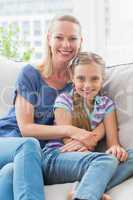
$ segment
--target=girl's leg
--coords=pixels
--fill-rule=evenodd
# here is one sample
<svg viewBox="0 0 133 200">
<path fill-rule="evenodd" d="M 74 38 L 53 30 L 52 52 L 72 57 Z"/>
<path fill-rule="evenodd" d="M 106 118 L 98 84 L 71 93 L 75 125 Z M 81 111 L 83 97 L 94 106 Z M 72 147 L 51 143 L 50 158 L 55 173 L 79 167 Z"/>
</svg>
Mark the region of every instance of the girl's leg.
<svg viewBox="0 0 133 200">
<path fill-rule="evenodd" d="M 44 167 L 44 174 L 45 180 L 47 184 L 53 184 L 69 182 L 80 181 L 80 182 L 74 195 L 74 199 L 91 200 L 99 200 L 102 196 L 103 192 L 104 192 L 107 185 L 107 184 L 113 175 L 116 170 L 118 163 L 117 159 L 113 156 L 108 154 L 102 153 L 80 152 L 74 152 L 60 153 L 58 149 L 52 151 L 48 150 L 44 151 L 43 157 L 44 157 L 43 163 Z"/>
<path fill-rule="evenodd" d="M 119 164 L 115 174 L 114 175 L 110 181 L 107 186 L 107 190 L 108 190 L 115 186 L 119 184 L 130 177 L 133 176 L 133 149 L 129 149 L 131 150 L 128 150 L 128 160 L 124 162 Z"/>
<path fill-rule="evenodd" d="M 36 139 L 32 138 L 19 138 L 16 137 L 12 138 L 0 138 L 0 168 L 1 168 L 8 163 L 13 162 L 14 173 L 13 174 L 13 190 L 14 200 L 30 200 L 28 199 L 37 200 L 44 200 L 43 182 L 42 171 L 42 166 L 41 151 L 39 143 Z"/>
<path fill-rule="evenodd" d="M 15 199 L 13 197 L 13 163 L 8 163 L 10 164 L 7 164 L 3 167 L 0 169 L 0 199 L 2 200 L 6 199 L 4 200 L 11 200 Z"/>
</svg>

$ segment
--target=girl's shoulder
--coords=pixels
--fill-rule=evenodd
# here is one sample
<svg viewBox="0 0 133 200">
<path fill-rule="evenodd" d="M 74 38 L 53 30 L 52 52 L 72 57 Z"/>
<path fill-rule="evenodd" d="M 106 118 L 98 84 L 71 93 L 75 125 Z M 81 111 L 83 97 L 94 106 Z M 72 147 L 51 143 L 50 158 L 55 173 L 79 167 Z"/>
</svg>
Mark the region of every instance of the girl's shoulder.
<svg viewBox="0 0 133 200">
<path fill-rule="evenodd" d="M 60 94 L 60 96 L 59 94 L 57 98 L 59 99 L 66 100 L 72 100 L 72 96 L 71 92 L 64 92 Z"/>
<path fill-rule="evenodd" d="M 98 103 L 102 103 L 113 102 L 113 99 L 111 97 L 104 95 L 98 95 L 97 97 L 96 95 L 96 100 Z"/>
<path fill-rule="evenodd" d="M 110 97 L 104 95 L 100 96 L 101 95 L 97 96 L 96 97 L 96 103 L 99 108 L 107 110 L 105 109 L 108 109 L 110 107 L 115 107 L 115 103 L 114 102 Z"/>
</svg>

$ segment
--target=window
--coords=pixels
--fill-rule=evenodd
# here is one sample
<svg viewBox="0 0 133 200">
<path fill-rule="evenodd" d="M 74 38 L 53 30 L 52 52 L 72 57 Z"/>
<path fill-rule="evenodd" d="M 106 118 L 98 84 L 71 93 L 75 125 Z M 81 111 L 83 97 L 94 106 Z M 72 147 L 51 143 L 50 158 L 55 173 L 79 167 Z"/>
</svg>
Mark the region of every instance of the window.
<svg viewBox="0 0 133 200">
<path fill-rule="evenodd" d="M 132 13 L 133 1 L 131 0 L 67 0 L 37 0 L 39 1 L 26 0 L 20 1 L 18 4 L 18 0 L 0 0 L 0 6 L 2 7 L 0 15 L 0 25 L 5 26 L 11 23 L 17 24 L 20 28 L 20 36 L 26 39 L 27 44 L 31 44 L 37 55 L 34 56 L 35 59 L 40 57 L 40 53 L 43 49 L 44 40 L 44 35 L 47 29 L 48 22 L 54 15 L 58 14 L 62 14 L 66 13 L 75 15 L 81 23 L 83 32 L 83 50 L 92 51 L 96 52 L 102 55 L 105 59 L 108 65 L 124 63 L 129 62 L 133 62 L 133 55 L 132 51 L 133 45 L 133 11 Z"/>
</svg>

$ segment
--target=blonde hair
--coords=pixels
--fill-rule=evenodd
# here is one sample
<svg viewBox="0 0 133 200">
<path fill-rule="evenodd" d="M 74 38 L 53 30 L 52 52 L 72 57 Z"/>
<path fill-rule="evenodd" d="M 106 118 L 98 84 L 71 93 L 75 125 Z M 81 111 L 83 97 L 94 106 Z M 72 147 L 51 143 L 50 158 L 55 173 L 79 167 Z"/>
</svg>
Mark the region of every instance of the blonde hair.
<svg viewBox="0 0 133 200">
<path fill-rule="evenodd" d="M 82 96 L 80 96 L 74 89 L 72 98 L 73 100 L 73 111 L 72 120 L 72 124 L 77 127 L 86 129 L 87 130 L 91 130 L 91 127 L 90 122 L 88 118 L 87 114 L 84 109 L 84 100 Z M 101 66 L 102 77 L 104 78 L 105 70 L 105 63 L 103 59 L 98 55 L 94 53 L 81 52 L 73 61 L 71 68 L 72 72 L 72 76 L 74 74 L 74 70 L 76 67 L 77 66 L 81 64 L 81 65 L 92 64 L 94 65 L 97 64 L 100 66 Z"/>
<path fill-rule="evenodd" d="M 44 68 L 44 64 L 42 64 L 39 66 L 39 70 L 41 70 L 42 74 L 45 74 L 43 75 L 47 78 L 52 75 L 53 70 L 52 63 L 52 54 L 51 49 L 48 42 L 48 39 L 46 39 L 46 47 L 45 51 L 46 49 L 45 60 L 45 66 Z M 59 21 L 64 21 L 71 22 L 78 25 L 79 27 L 79 31 L 81 35 L 81 27 L 80 23 L 74 16 L 70 15 L 61 15 L 63 16 L 58 16 L 53 19 L 50 24 L 48 29 L 47 36 L 50 33 L 52 33 L 52 30 L 55 23 Z"/>
</svg>

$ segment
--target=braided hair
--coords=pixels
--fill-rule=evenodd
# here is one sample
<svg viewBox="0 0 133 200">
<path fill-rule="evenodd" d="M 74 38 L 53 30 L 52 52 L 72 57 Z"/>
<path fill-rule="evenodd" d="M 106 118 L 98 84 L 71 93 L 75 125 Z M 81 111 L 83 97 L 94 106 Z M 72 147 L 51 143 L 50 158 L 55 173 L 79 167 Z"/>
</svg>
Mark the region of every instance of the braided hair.
<svg viewBox="0 0 133 200">
<path fill-rule="evenodd" d="M 72 124 L 77 127 L 85 129 L 89 131 L 91 130 L 91 125 L 84 107 L 84 98 L 78 94 L 74 89 L 73 92 L 72 98 L 73 102 L 73 109 L 72 120 Z M 72 76 L 74 73 L 74 69 L 79 65 L 93 64 L 97 64 L 102 67 L 101 68 L 101 69 L 103 77 L 104 77 L 104 73 L 105 63 L 102 58 L 98 55 L 94 53 L 80 52 L 77 56 L 73 61 L 71 66 L 71 70 Z"/>
</svg>

